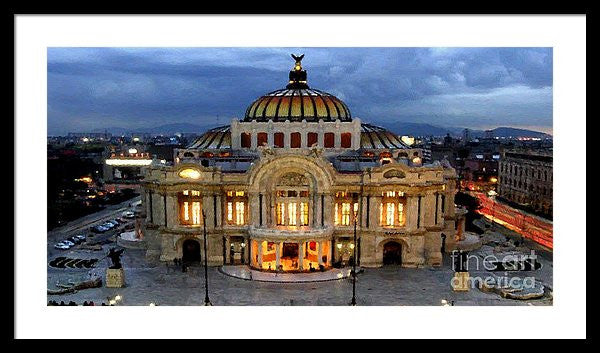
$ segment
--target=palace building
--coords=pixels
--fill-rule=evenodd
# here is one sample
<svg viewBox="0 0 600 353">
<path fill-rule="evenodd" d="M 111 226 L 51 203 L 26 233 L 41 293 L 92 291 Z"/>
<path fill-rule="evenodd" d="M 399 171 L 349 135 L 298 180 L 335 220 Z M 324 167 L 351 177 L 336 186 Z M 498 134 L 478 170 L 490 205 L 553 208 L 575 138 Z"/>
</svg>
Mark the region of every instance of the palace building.
<svg viewBox="0 0 600 353">
<path fill-rule="evenodd" d="M 254 269 L 297 272 L 351 265 L 355 246 L 359 266 L 378 267 L 387 264 L 400 264 L 405 267 L 440 266 L 442 259 L 442 250 L 451 251 L 462 234 L 462 212 L 455 213 L 454 196 L 457 175 L 447 162 L 422 163 L 422 150 L 406 145 L 396 134 L 353 117 L 347 104 L 331 94 L 309 87 L 306 72 L 302 67 L 302 56 L 297 57 L 286 88 L 268 93 L 252 102 L 246 110 L 243 119 L 233 119 L 230 125 L 209 130 L 184 149 L 175 149 L 173 165 L 152 165 L 145 172 L 143 201 L 145 207 L 144 232 L 148 260 L 172 261 L 175 257 L 191 261 L 207 258 L 208 265 L 245 264 Z M 207 236 L 207 253 L 203 248 L 204 228 Z M 357 242 L 353 240 L 355 221 Z"/>
</svg>

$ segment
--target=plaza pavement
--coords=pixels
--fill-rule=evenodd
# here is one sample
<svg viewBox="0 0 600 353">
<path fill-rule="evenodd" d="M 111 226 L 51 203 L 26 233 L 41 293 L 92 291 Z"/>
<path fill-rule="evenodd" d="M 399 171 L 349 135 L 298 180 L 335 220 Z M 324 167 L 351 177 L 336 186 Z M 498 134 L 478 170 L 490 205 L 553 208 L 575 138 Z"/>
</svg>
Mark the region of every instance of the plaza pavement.
<svg viewBox="0 0 600 353">
<path fill-rule="evenodd" d="M 375 269 L 366 268 L 357 276 L 357 305 L 383 305 L 439 306 L 443 298 L 457 306 L 474 305 L 480 306 L 515 305 L 552 305 L 552 297 L 523 301 L 503 298 L 496 294 L 481 292 L 477 287 L 467 292 L 454 292 L 449 284 L 454 272 L 450 266 L 450 256 L 445 255 L 443 266 L 439 268 L 425 268 L 413 269 L 394 266 Z M 152 303 L 163 306 L 182 305 L 204 305 L 204 272 L 202 266 L 194 266 L 184 273 L 170 265 L 145 263 L 144 250 L 126 249 L 122 260 L 125 270 L 126 288 L 97 288 L 87 289 L 71 294 L 47 296 L 48 300 L 73 301 L 80 305 L 85 301 L 93 301 L 98 305 L 119 294 L 123 298 L 118 305 L 148 305 Z M 339 306 L 348 305 L 352 295 L 352 279 L 307 283 L 273 283 L 252 281 L 235 278 L 222 274 L 216 266 L 208 269 L 209 281 L 209 296 L 213 305 L 277 305 L 334 305 Z M 103 276 L 109 260 L 99 260 L 96 268 L 90 270 L 80 269 L 57 269 L 48 267 L 48 289 L 57 289 L 56 283 L 76 282 L 89 278 L 91 273 Z M 552 259 L 542 258 L 543 269 L 515 274 L 522 277 L 531 275 L 552 287 Z M 105 245 L 102 251 L 81 253 L 81 257 L 103 257 L 113 245 Z M 485 271 L 470 271 L 471 276 L 485 275 Z M 79 256 L 76 251 L 69 256 Z"/>
</svg>

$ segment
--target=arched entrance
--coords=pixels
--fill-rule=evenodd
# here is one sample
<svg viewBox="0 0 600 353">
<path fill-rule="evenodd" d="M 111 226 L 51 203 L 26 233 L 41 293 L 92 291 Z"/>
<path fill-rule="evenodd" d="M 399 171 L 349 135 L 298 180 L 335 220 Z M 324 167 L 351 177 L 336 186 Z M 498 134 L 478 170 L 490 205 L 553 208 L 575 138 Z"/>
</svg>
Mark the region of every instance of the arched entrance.
<svg viewBox="0 0 600 353">
<path fill-rule="evenodd" d="M 383 247 L 383 265 L 402 265 L 402 246 L 399 242 L 391 241 L 386 243 Z"/>
<path fill-rule="evenodd" d="M 191 239 L 186 239 L 182 244 L 182 260 L 185 262 L 195 262 L 201 260 L 200 253 L 200 244 L 197 240 Z"/>
</svg>

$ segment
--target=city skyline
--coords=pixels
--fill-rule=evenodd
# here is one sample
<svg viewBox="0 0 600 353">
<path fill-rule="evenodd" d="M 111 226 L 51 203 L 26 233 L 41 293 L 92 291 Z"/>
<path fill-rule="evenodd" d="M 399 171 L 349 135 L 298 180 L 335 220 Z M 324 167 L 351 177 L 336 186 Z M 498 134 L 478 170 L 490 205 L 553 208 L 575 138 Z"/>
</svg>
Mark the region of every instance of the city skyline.
<svg viewBox="0 0 600 353">
<path fill-rule="evenodd" d="M 116 127 L 134 130 L 175 123 L 188 123 L 206 127 L 229 123 L 231 119 L 243 117 L 246 107 L 260 95 L 283 87 L 287 80 L 287 73 L 293 64 L 290 53 L 305 53 L 303 64 L 308 73 L 308 85 L 332 93 L 347 103 L 353 116 L 384 125 L 397 122 L 423 123 L 443 127 L 463 127 L 482 130 L 503 127 L 523 128 L 552 134 L 552 48 L 291 48 L 48 48 L 48 135 L 54 135 Z"/>
</svg>

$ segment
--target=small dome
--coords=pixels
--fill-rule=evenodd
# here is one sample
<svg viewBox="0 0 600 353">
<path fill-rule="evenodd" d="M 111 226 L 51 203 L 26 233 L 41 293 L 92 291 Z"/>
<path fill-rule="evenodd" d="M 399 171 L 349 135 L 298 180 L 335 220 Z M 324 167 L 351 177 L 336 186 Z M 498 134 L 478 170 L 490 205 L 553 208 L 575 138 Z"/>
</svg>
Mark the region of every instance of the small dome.
<svg viewBox="0 0 600 353">
<path fill-rule="evenodd" d="M 293 121 L 301 121 L 303 120 L 315 122 L 321 119 L 325 121 L 333 121 L 337 120 L 346 121 L 351 121 L 351 115 L 347 106 L 338 98 L 328 93 L 315 89 L 308 88 L 307 77 L 306 71 L 302 69 L 301 62 L 304 55 L 297 56 L 292 54 L 292 56 L 295 60 L 295 64 L 289 75 L 289 81 L 285 89 L 283 89 L 271 92 L 257 99 L 247 108 L 244 121 L 284 121 L 288 120 Z"/>
</svg>

